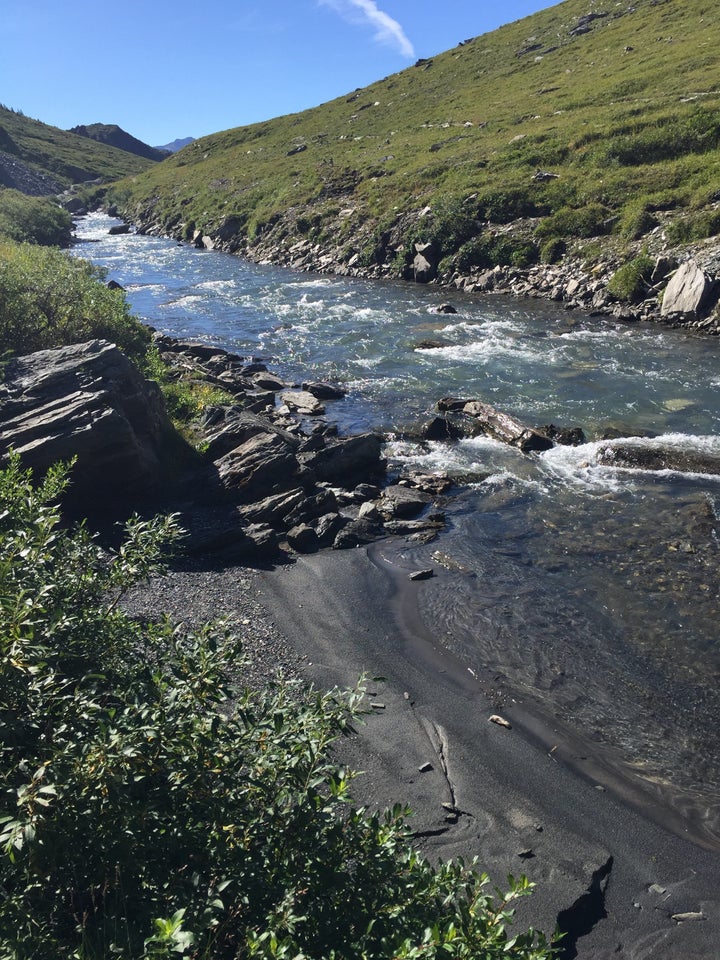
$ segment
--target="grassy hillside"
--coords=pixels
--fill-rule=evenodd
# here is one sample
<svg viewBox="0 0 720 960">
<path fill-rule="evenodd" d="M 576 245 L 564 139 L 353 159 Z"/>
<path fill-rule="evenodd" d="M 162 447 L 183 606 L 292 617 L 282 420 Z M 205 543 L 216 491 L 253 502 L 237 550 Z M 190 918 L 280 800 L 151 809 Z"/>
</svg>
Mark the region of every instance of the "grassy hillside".
<svg viewBox="0 0 720 960">
<path fill-rule="evenodd" d="M 14 187 L 24 192 L 49 195 L 65 189 L 72 184 L 99 178 L 113 180 L 143 171 L 151 166 L 151 162 L 120 149 L 88 139 L 29 118 L 0 105 L 0 186 Z"/>
<path fill-rule="evenodd" d="M 309 111 L 204 137 L 153 169 L 118 186 L 114 192 L 123 213 L 148 227 L 188 238 L 199 230 L 227 249 L 255 252 L 303 237 L 334 249 L 338 258 L 368 264 L 395 261 L 400 271 L 408 239 L 434 239 L 444 257 L 459 251 L 461 264 L 478 260 L 478 238 L 487 226 L 521 219 L 533 246 L 516 256 L 534 257 L 548 240 L 613 233 L 628 238 L 641 236 L 659 216 L 708 213 L 720 198 L 720 49 L 714 37 L 715 7 L 707 0 L 567 0 L 556 6 L 462 44 L 446 53 Z M 714 223 L 690 221 L 688 232 L 714 230 Z"/>
</svg>

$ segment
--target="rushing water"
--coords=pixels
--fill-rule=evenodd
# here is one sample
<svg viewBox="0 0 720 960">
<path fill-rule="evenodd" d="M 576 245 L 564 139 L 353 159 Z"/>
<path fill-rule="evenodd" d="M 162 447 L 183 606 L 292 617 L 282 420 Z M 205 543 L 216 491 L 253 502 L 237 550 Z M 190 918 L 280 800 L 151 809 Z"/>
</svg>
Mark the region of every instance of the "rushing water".
<svg viewBox="0 0 720 960">
<path fill-rule="evenodd" d="M 410 284 L 376 283 L 295 273 L 157 238 L 107 235 L 110 219 L 96 214 L 81 221 L 76 253 L 102 265 L 125 287 L 134 312 L 163 332 L 213 343 L 243 354 L 273 358 L 270 367 L 290 381 L 322 377 L 342 382 L 350 392 L 327 412 L 346 431 L 377 429 L 397 438 L 431 416 L 440 396 L 479 397 L 531 424 L 580 425 L 594 442 L 578 448 L 559 447 L 532 458 L 487 439 L 420 445 L 396 438 L 387 447 L 394 465 L 448 470 L 471 480 L 446 502 L 448 528 L 432 546 L 396 548 L 427 562 L 432 552 L 448 568 L 422 589 L 423 612 L 434 633 L 476 672 L 532 698 L 597 742 L 612 747 L 646 781 L 660 786 L 667 801 L 705 823 L 706 829 L 720 839 L 720 645 L 717 626 L 720 477 L 599 467 L 595 459 L 601 433 L 611 426 L 635 435 L 652 434 L 670 445 L 720 454 L 720 341 L 668 329 L 590 318 L 545 302 L 453 294 Z M 458 314 L 437 315 L 431 309 L 450 298 Z M 423 339 L 439 343 L 433 349 L 417 349 Z"/>
</svg>

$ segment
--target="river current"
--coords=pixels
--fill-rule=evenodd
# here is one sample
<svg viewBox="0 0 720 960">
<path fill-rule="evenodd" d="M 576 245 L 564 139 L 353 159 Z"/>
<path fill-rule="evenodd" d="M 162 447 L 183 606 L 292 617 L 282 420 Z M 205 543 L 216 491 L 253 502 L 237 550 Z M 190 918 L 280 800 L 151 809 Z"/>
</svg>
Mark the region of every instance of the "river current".
<svg viewBox="0 0 720 960">
<path fill-rule="evenodd" d="M 463 294 L 416 285 L 372 282 L 298 273 L 148 236 L 107 234 L 113 220 L 96 213 L 79 222 L 76 253 L 102 266 L 124 287 L 134 313 L 161 331 L 269 359 L 269 367 L 289 381 L 325 378 L 343 383 L 348 397 L 328 405 L 328 416 L 345 431 L 381 430 L 390 438 L 386 450 L 391 466 L 448 471 L 465 481 L 446 502 L 447 528 L 432 545 L 391 547 L 408 564 L 436 562 L 443 573 L 422 586 L 422 613 L 434 634 L 479 677 L 507 697 L 527 698 L 616 758 L 675 809 L 720 844 L 720 632 L 718 628 L 720 501 L 720 476 L 622 469 L 598 465 L 595 457 L 607 428 L 690 450 L 720 454 L 720 340 L 652 325 L 630 325 L 589 316 L 541 301 Z M 482 399 L 532 425 L 582 426 L 590 443 L 529 456 L 485 438 L 423 445 L 401 439 L 431 417 L 438 399 L 449 395 Z M 457 314 L 435 314 L 433 308 L 451 301 Z M 424 340 L 438 345 L 418 350 Z"/>
</svg>

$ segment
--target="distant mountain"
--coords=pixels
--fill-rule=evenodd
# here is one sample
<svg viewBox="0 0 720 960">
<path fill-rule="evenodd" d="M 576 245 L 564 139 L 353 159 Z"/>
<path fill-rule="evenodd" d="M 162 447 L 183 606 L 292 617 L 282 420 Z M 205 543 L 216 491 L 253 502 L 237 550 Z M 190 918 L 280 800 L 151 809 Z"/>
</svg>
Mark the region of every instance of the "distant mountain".
<svg viewBox="0 0 720 960">
<path fill-rule="evenodd" d="M 161 161 L 167 157 L 168 151 L 150 146 L 134 137 L 115 124 L 106 124 L 96 123 L 89 125 L 80 125 L 72 128 L 70 132 L 125 151 L 155 162 Z"/>
<path fill-rule="evenodd" d="M 98 179 L 106 182 L 142 172 L 150 166 L 149 160 L 109 145 L 92 141 L 72 133 L 27 117 L 21 112 L 0 105 L 0 187 L 11 187 L 31 195 L 50 195 L 61 192 L 73 184 Z"/>
<path fill-rule="evenodd" d="M 156 147 L 157 150 L 166 151 L 171 153 L 175 153 L 196 140 L 192 137 L 185 137 L 187 138 L 177 139 L 165 145 Z"/>
</svg>

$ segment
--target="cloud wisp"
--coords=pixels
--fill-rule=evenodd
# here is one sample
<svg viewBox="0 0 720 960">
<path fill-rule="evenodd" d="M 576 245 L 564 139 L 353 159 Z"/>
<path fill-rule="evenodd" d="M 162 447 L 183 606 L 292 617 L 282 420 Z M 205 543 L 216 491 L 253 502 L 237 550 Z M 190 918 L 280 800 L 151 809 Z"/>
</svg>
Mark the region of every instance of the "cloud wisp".
<svg viewBox="0 0 720 960">
<path fill-rule="evenodd" d="M 413 46 L 399 22 L 380 9 L 374 0 L 319 0 L 321 6 L 330 7 L 352 22 L 371 24 L 375 31 L 375 39 L 379 42 L 396 47 L 402 55 L 408 58 L 412 58 L 416 55 Z"/>
</svg>

